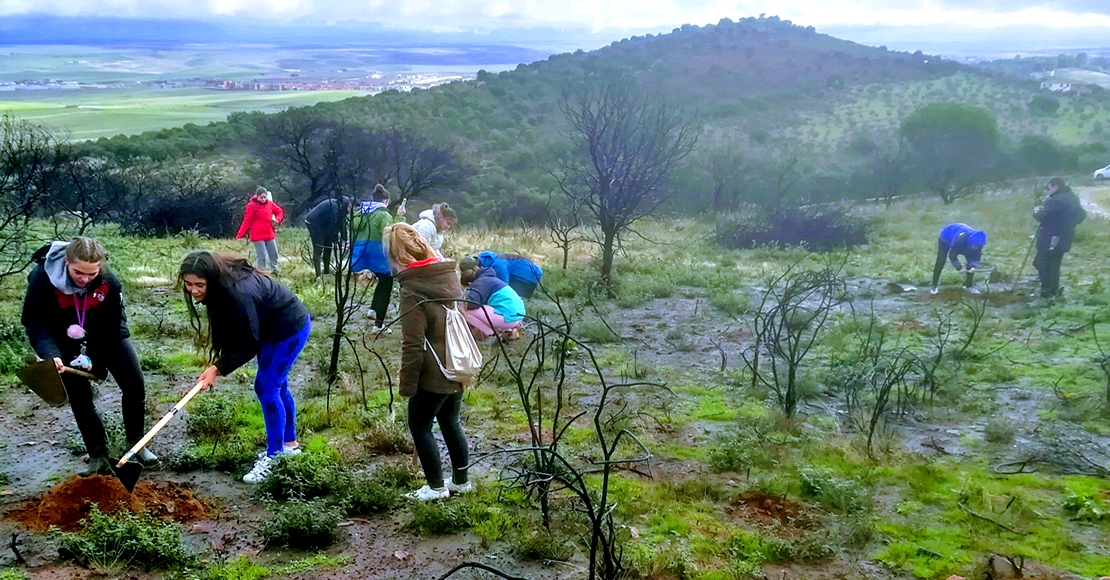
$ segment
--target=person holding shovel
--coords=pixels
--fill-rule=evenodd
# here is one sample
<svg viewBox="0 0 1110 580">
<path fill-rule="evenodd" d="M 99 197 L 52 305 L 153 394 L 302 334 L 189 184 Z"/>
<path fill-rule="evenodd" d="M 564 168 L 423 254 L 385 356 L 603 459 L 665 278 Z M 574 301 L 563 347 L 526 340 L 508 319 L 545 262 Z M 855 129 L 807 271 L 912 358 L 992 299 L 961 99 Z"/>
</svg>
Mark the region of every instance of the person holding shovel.
<svg viewBox="0 0 1110 580">
<path fill-rule="evenodd" d="M 89 457 L 87 474 L 106 473 L 109 469 L 107 441 L 104 425 L 94 402 L 92 386 L 89 379 L 62 371 L 68 366 L 90 372 L 102 381 L 110 373 L 122 392 L 121 405 L 126 438 L 132 446 L 143 437 L 145 430 L 145 382 L 138 357 L 131 343 L 120 282 L 108 269 L 106 251 L 98 241 L 87 237 L 76 237 L 68 242 L 53 242 L 39 249 L 32 257 L 36 265 L 30 273 L 21 318 L 31 345 L 38 357 L 53 361 L 61 376 L 79 430 Z M 149 464 L 157 461 L 156 455 L 144 448 L 136 456 L 143 462 Z"/>
<path fill-rule="evenodd" d="M 951 261 L 952 265 L 960 272 L 965 274 L 965 290 L 972 294 L 979 294 L 978 290 L 973 286 L 975 269 L 980 265 L 982 252 L 987 240 L 986 233 L 963 223 L 952 223 L 944 227 L 940 232 L 938 242 L 938 250 L 933 273 L 931 294 L 938 294 L 938 283 L 946 261 Z M 959 261 L 960 256 L 964 257 L 966 266 Z"/>
<path fill-rule="evenodd" d="M 1062 292 L 1059 285 L 1060 269 L 1063 255 L 1069 251 L 1074 240 L 1076 227 L 1085 219 L 1086 213 L 1078 197 L 1061 177 L 1053 177 L 1046 187 L 1049 196 L 1042 205 L 1035 208 L 1033 216 L 1039 223 L 1036 241 L 1036 255 L 1033 266 L 1039 271 L 1041 299 L 1053 299 Z"/>
<path fill-rule="evenodd" d="M 255 380 L 255 391 L 261 405 L 265 424 L 267 447 L 253 467 L 242 479 L 247 483 L 258 483 L 268 474 L 273 458 L 281 453 L 294 454 L 301 452 L 295 431 L 295 402 L 289 387 L 289 373 L 310 336 L 311 320 L 307 309 L 289 289 L 258 271 L 244 258 L 223 255 L 204 250 L 189 253 L 180 266 L 179 274 L 193 327 L 200 334 L 206 326 L 211 365 L 197 379 L 206 390 L 221 376 L 228 375 L 252 359 L 257 358 L 258 368 Z M 207 313 L 207 325 L 202 325 L 196 303 L 205 304 Z"/>
</svg>

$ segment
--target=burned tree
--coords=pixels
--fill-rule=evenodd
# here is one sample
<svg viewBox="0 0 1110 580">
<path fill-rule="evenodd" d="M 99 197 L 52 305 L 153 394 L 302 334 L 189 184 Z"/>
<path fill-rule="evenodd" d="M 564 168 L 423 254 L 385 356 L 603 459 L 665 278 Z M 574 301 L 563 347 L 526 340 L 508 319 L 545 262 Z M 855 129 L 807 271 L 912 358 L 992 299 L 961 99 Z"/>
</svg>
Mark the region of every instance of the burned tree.
<svg viewBox="0 0 1110 580">
<path fill-rule="evenodd" d="M 30 254 L 33 248 L 30 242 L 29 220 L 42 203 L 47 192 L 43 189 L 45 173 L 50 172 L 56 141 L 54 137 L 46 128 L 6 116 L 0 117 L 0 280 L 25 270 L 30 262 Z"/>
<path fill-rule="evenodd" d="M 600 229 L 601 262 L 600 273 L 604 284 L 610 285 L 615 250 L 622 236 L 634 223 L 655 211 L 670 195 L 669 185 L 677 168 L 692 151 L 698 137 L 698 128 L 679 109 L 656 94 L 641 92 L 633 77 L 609 73 L 588 75 L 584 81 L 566 90 L 561 97 L 559 105 L 570 126 L 571 157 L 561 160 L 556 177 L 563 192 L 596 222 Z"/>
</svg>

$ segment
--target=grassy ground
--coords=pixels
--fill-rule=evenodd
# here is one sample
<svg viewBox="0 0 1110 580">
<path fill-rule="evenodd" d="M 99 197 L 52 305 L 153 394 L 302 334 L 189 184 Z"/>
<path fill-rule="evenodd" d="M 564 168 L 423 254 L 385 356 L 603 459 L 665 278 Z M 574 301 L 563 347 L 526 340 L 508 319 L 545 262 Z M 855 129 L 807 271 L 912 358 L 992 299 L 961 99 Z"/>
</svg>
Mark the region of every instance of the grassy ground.
<svg viewBox="0 0 1110 580">
<path fill-rule="evenodd" d="M 292 92 L 219 91 L 202 89 L 95 89 L 43 91 L 39 94 L 17 91 L 0 93 L 0 114 L 10 112 L 22 119 L 51 126 L 67 133 L 74 139 L 85 140 L 124 134 L 133 134 L 191 123 L 202 125 L 223 120 L 232 112 L 257 110 L 276 112 L 287 107 L 312 105 L 318 102 L 333 101 L 367 94 L 359 91 L 314 91 Z"/>
<path fill-rule="evenodd" d="M 876 220 L 873 242 L 842 257 L 858 317 L 874 311 L 898 343 L 927 354 L 939 319 L 952 317 L 956 345 L 967 337 L 971 317 L 955 273 L 946 271 L 941 295 L 889 293 L 887 282 L 928 286 L 939 228 L 962 220 L 989 232 L 984 266 L 1000 272 L 1001 282 L 991 285 L 979 331 L 962 352 L 945 357 L 935 397 L 911 401 L 903 414 L 888 414 L 871 449 L 838 392 L 832 372 L 855 347 L 861 322 L 847 308 L 838 313 L 802 372 L 804 402 L 798 415 L 785 419 L 766 390 L 752 387 L 739 355 L 750 342 L 748 310 L 766 277 L 800 260 L 802 267 L 816 267 L 825 259 L 794 249 L 725 250 L 713 242 L 713 224 L 690 220 L 659 220 L 644 224 L 618 257 L 617 285 L 612 300 L 587 290 L 596 279 L 594 247 L 575 245 L 567 271 L 560 268 L 561 254 L 541 230 L 463 228 L 450 236 L 445 252 L 456 257 L 482 250 L 513 251 L 533 256 L 546 268 L 544 283 L 574 320 L 581 345 L 594 351 L 606 376 L 665 383 L 669 389 L 620 399 L 630 414 L 619 423 L 642 439 L 654 455 L 648 477 L 620 470 L 610 484 L 618 533 L 634 578 L 681 578 L 813 577 L 932 578 L 981 573 L 991 553 L 1024 561 L 1026 576 L 1071 573 L 1090 578 L 1110 571 L 1110 483 L 1062 457 L 1058 449 L 1080 449 L 1104 470 L 1110 460 L 1105 388 L 1092 327 L 1110 337 L 1110 324 L 1100 319 L 1110 301 L 1110 231 L 1095 217 L 1085 223 L 1062 269 L 1067 298 L 1045 307 L 1008 293 L 1028 247 L 1033 199 L 1023 187 L 945 206 L 930 198 L 859 210 Z M 313 280 L 303 256 L 304 231 L 286 228 L 278 235 L 284 258 L 281 277 L 309 307 L 317 324 L 293 377 L 302 435 L 318 456 L 335 458 L 354 471 L 405 458 L 403 428 L 389 419 L 387 378 L 368 349 L 377 350 L 394 377 L 399 361 L 398 335 L 370 336 L 366 319 L 358 318 L 351 332 L 364 372 L 345 351 L 340 380 L 330 397 L 323 381 L 331 319 L 331 286 Z M 496 481 L 506 461 L 487 458 L 477 465 L 478 496 L 448 501 L 438 513 L 400 505 L 358 520 L 331 552 L 351 564 L 324 577 L 382 576 L 389 559 L 360 552 L 354 536 L 377 530 L 389 536 L 399 521 L 415 534 L 439 534 L 448 545 L 469 547 L 471 557 L 494 553 L 508 570 L 529 566 L 529 560 L 570 562 L 538 570 L 537 576 L 582 577 L 582 528 L 565 495 L 557 495 L 551 535 L 542 530 L 535 504 Z M 123 238 L 109 225 L 95 232 L 110 249 L 113 267 L 124 280 L 131 322 L 159 411 L 165 409 L 201 367 L 190 337 L 180 291 L 171 286 L 178 259 L 194 246 L 245 252 L 244 243 L 191 237 L 145 240 Z M 248 368 L 225 380 L 226 408 L 197 400 L 184 422 L 230 415 L 236 445 L 219 446 L 181 430 L 155 448 L 225 484 L 242 510 L 272 510 L 233 482 L 260 443 L 263 426 L 248 389 L 253 372 Z M 479 386 L 467 392 L 464 420 L 475 454 L 526 443 L 528 422 L 503 360 Z M 568 368 L 571 410 L 588 412 L 596 403 L 597 383 L 580 348 Z M 596 457 L 596 435 L 587 421 L 575 421 L 566 432 L 563 447 L 571 456 Z M 13 321 L 22 284 L 14 280 L 2 288 L 0 316 Z M 7 433 L 3 473 L 19 478 L 25 468 Z M 539 296 L 528 303 L 531 314 L 551 321 L 556 307 Z M 18 389 L 6 389 L 0 397 L 5 406 L 27 405 Z M 302 555 L 270 548 L 267 567 Z M 204 459 L 220 456 L 231 475 L 223 475 Z M 1027 266 L 1018 288 L 1030 293 L 1032 269 Z M 247 524 L 239 525 L 240 540 L 261 533 Z M 503 354 L 519 357 L 526 341 L 518 341 Z M 220 570 L 250 564 L 236 560 Z"/>
</svg>

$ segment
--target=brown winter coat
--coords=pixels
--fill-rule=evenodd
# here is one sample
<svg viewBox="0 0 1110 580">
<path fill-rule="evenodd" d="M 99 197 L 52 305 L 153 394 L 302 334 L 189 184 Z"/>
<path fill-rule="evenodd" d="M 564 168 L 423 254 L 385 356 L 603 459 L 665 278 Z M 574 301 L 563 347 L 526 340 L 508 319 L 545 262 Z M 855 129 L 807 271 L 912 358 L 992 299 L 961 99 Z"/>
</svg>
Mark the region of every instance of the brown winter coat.
<svg viewBox="0 0 1110 580">
<path fill-rule="evenodd" d="M 402 397 L 412 397 L 420 389 L 439 394 L 449 394 L 464 390 L 461 384 L 447 379 L 443 374 L 432 352 L 425 350 L 425 337 L 441 360 L 445 360 L 445 338 L 446 320 L 445 307 L 455 307 L 453 302 L 421 302 L 428 299 L 462 298 L 462 290 L 455 268 L 455 261 L 445 260 L 427 265 L 406 269 L 397 274 L 401 296 L 400 307 L 402 327 L 402 356 L 399 391 Z"/>
</svg>

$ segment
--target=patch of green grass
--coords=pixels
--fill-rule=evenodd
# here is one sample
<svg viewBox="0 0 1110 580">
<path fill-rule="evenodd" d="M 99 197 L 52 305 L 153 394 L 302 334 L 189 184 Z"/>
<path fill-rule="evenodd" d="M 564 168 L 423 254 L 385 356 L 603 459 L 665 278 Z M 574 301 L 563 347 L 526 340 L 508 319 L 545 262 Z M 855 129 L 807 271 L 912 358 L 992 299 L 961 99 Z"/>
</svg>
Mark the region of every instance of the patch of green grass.
<svg viewBox="0 0 1110 580">
<path fill-rule="evenodd" d="M 113 515 L 103 514 L 94 504 L 80 533 L 57 532 L 60 554 L 63 558 L 104 571 L 135 567 L 150 569 L 192 564 L 196 557 L 185 547 L 182 536 L 183 530 L 179 524 L 162 522 L 147 514 L 134 514 L 125 510 Z"/>
</svg>

